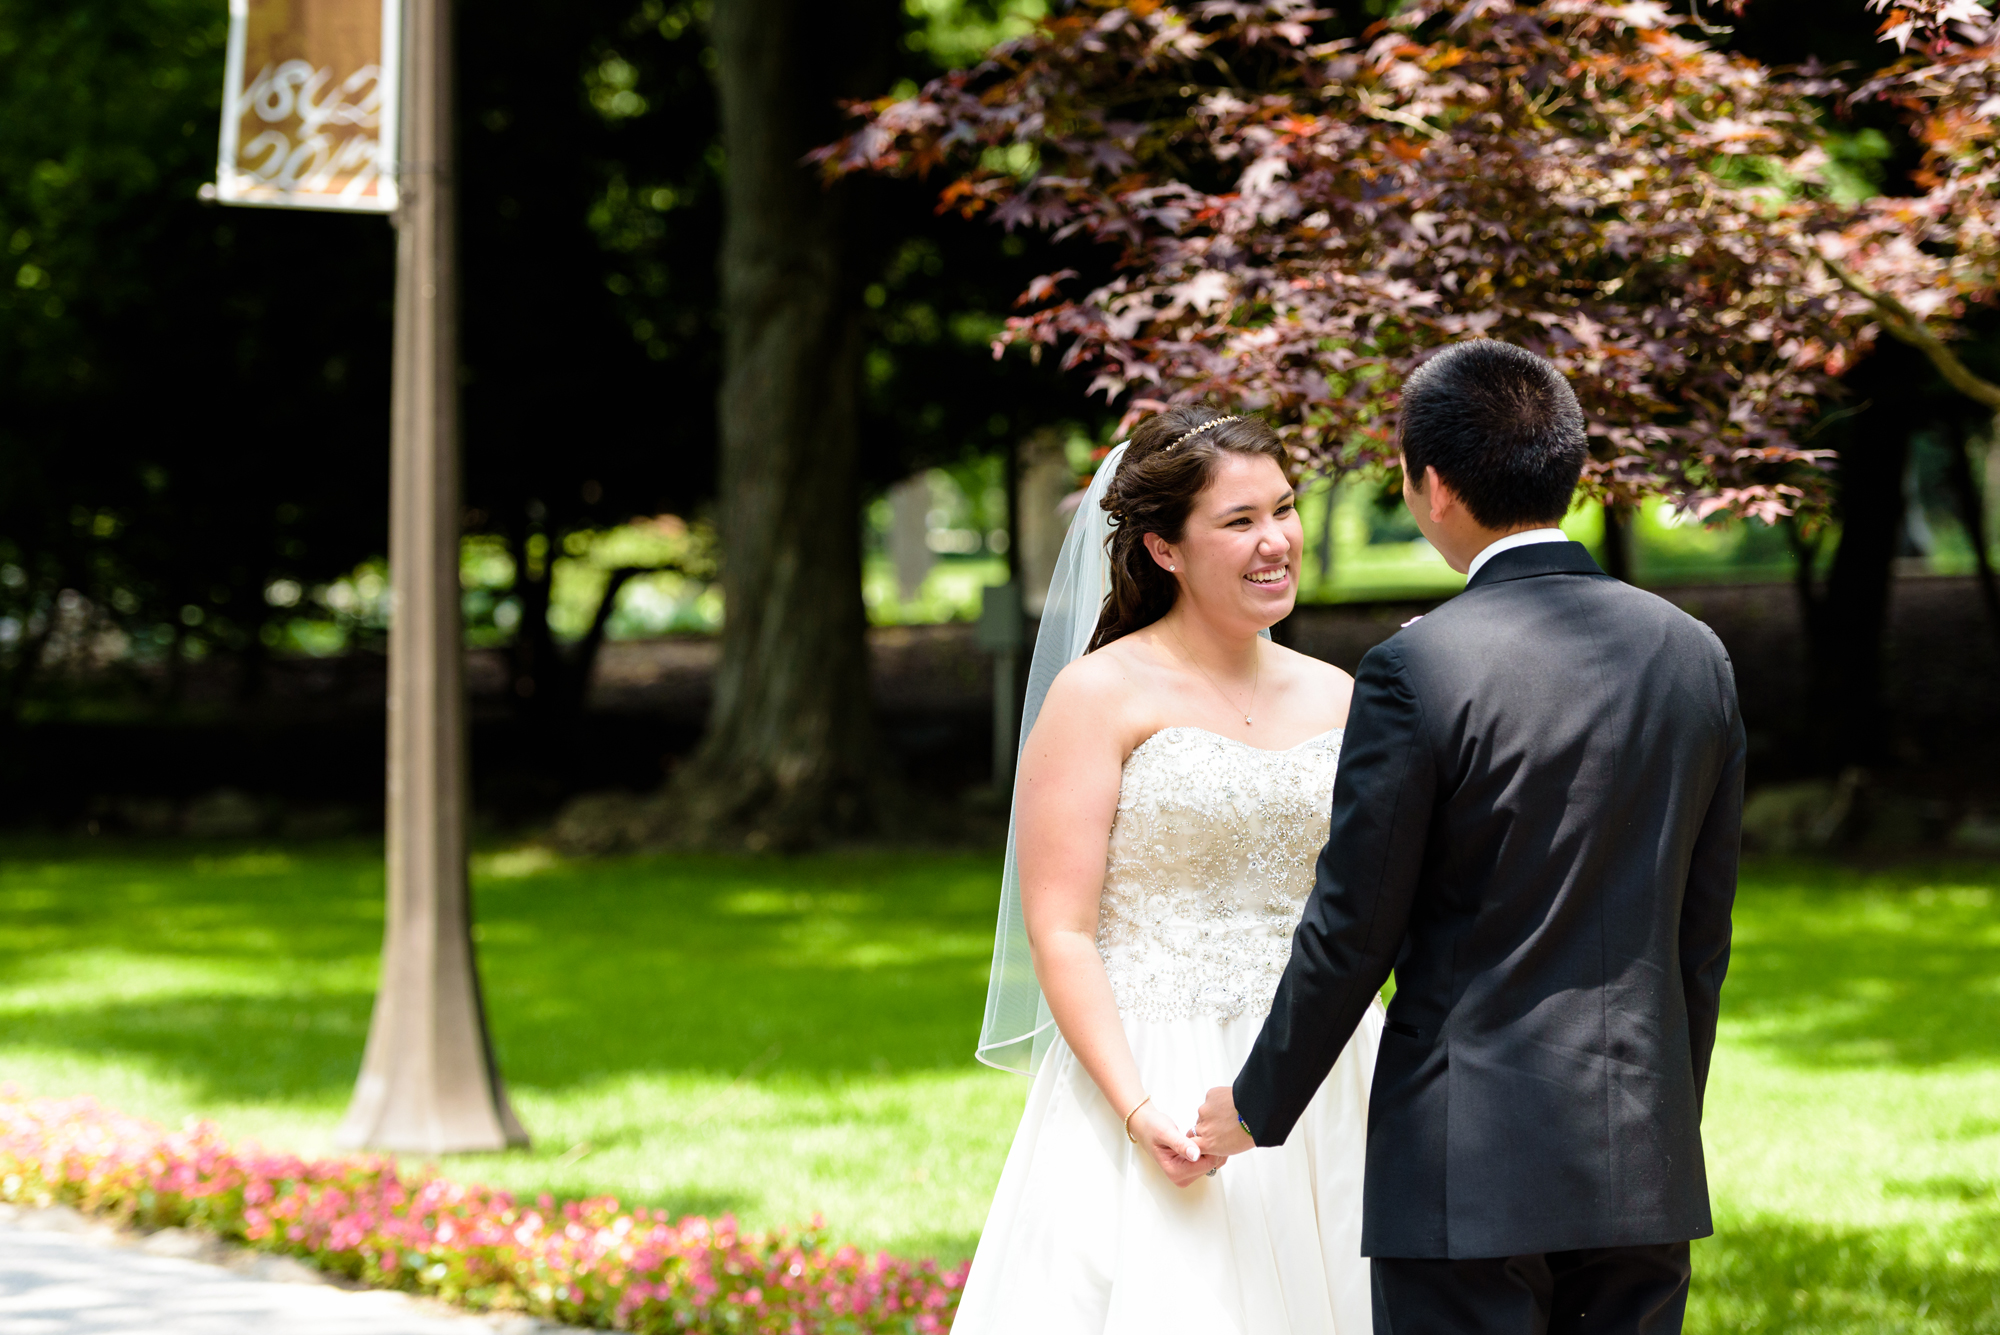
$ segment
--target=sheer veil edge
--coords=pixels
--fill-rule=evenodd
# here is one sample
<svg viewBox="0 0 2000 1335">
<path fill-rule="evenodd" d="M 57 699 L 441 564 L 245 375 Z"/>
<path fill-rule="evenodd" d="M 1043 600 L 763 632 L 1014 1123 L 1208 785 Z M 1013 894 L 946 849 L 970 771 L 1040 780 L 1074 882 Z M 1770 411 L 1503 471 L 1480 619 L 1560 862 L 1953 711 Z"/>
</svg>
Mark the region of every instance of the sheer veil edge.
<svg viewBox="0 0 2000 1335">
<path fill-rule="evenodd" d="M 1016 755 L 1021 755 L 1051 684 L 1063 668 L 1086 652 L 1110 587 L 1107 542 L 1112 530 L 1111 518 L 1100 504 L 1128 447 L 1121 443 L 1104 459 L 1071 519 L 1054 570 L 1039 624 L 1028 673 Z M 1055 1024 L 1034 974 L 1023 915 L 1016 850 L 1016 825 L 1010 802 L 1010 818 L 993 959 L 977 1058 L 998 1068 L 1032 1076 L 1055 1036 Z"/>
</svg>

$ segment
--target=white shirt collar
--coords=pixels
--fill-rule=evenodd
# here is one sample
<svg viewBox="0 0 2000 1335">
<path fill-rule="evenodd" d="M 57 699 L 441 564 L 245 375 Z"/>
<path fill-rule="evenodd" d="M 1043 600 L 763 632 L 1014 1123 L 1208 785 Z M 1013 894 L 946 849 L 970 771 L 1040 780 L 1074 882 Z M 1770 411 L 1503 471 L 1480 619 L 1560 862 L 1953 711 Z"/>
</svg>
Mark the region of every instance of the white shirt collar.
<svg viewBox="0 0 2000 1335">
<path fill-rule="evenodd" d="M 1505 551 L 1534 544 L 1571 541 L 1560 528 L 1549 527 L 1518 532 L 1504 536 L 1491 543 L 1472 559 L 1467 572 L 1468 583 L 1490 559 Z"/>
</svg>

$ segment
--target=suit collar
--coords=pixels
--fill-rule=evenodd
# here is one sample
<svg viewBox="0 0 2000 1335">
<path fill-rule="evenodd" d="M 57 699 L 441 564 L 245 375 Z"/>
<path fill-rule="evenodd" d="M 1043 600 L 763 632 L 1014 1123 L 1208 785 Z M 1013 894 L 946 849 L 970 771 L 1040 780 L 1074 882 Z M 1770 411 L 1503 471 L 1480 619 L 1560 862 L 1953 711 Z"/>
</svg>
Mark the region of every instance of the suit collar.
<svg viewBox="0 0 2000 1335">
<path fill-rule="evenodd" d="M 1602 571 L 1581 543 L 1570 541 L 1538 543 L 1509 549 L 1492 557 L 1466 585 L 1467 590 L 1501 582 L 1558 573 L 1568 574 L 1603 575 Z"/>
</svg>

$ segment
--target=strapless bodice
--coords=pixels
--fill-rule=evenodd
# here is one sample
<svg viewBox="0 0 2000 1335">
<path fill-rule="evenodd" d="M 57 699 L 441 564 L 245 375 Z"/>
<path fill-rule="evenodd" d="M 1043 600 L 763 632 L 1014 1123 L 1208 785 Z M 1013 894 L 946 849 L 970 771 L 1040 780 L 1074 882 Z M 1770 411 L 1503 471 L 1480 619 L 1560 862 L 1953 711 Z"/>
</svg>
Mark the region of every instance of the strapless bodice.
<svg viewBox="0 0 2000 1335">
<path fill-rule="evenodd" d="M 1203 1017 L 1219 1021 L 1267 1011 L 1289 956 L 1291 938 L 1313 885 L 1314 863 L 1328 833 L 1331 794 L 1342 733 L 1337 729 L 1285 750 L 1264 750 L 1197 727 L 1169 727 L 1141 742 L 1124 763 L 1096 937 L 1120 1012 L 1128 1018 L 1162 1021 Z"/>
</svg>

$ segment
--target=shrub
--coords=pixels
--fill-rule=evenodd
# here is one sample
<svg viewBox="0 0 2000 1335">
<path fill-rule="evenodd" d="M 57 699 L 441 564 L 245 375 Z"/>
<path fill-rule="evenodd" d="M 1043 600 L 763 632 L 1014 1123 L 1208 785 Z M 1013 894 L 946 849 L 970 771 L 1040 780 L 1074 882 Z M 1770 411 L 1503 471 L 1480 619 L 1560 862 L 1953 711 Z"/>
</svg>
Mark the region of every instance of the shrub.
<svg viewBox="0 0 2000 1335">
<path fill-rule="evenodd" d="M 370 1284 L 415 1291 L 472 1307 L 522 1311 L 563 1321 L 640 1332 L 729 1332 L 733 1335 L 916 1335 L 949 1330 L 965 1273 L 825 1244 L 822 1220 L 797 1235 L 739 1233 L 733 1218 L 668 1220 L 662 1212 L 624 1211 L 609 1197 L 524 1208 L 505 1192 L 404 1173 L 389 1157 L 310 1159 L 228 1146 L 207 1122 L 176 1133 L 83 1099 L 34 1099 L 0 1088 L 0 1200 L 37 1205 L 64 1203 L 138 1227 L 183 1226 L 299 1258 Z"/>
</svg>

